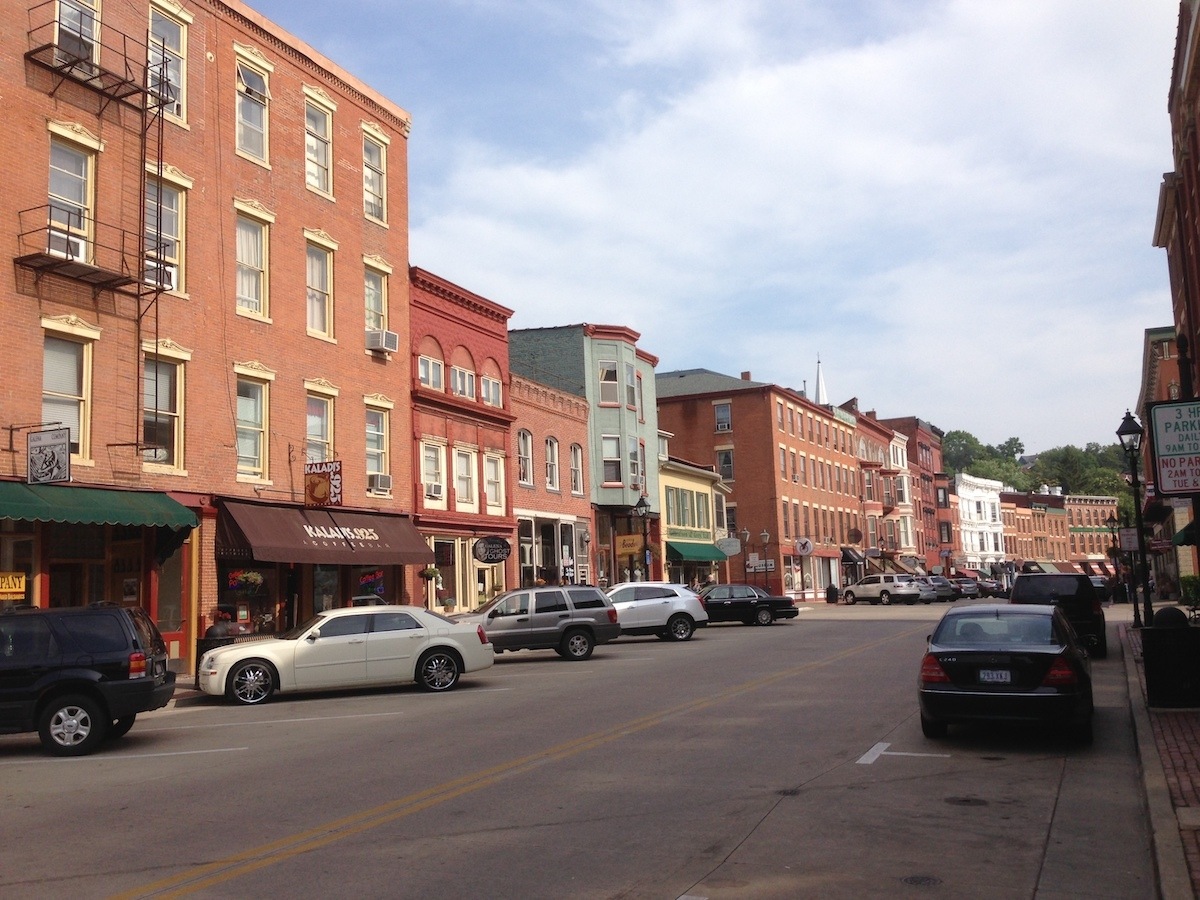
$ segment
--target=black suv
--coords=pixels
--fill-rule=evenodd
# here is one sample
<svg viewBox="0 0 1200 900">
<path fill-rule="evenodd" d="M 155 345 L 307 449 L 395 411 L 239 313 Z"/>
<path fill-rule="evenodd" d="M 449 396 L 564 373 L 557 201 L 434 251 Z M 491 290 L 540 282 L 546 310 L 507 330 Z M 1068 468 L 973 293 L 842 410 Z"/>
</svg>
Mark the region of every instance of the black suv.
<svg viewBox="0 0 1200 900">
<path fill-rule="evenodd" d="M 1084 644 L 1095 658 L 1102 659 L 1107 657 L 1106 623 L 1102 605 L 1103 598 L 1086 575 L 1066 573 L 1022 573 L 1014 580 L 1009 597 L 1010 603 L 1043 604 L 1059 606 Z"/>
<path fill-rule="evenodd" d="M 128 732 L 138 713 L 161 708 L 172 698 L 176 674 L 168 670 L 168 653 L 156 625 L 142 609 L 97 604 L 87 608 L 11 609 L 0 612 L 0 733 L 38 732 L 45 750 L 56 756 L 77 756 L 93 752 L 105 738 L 117 738 Z"/>
</svg>

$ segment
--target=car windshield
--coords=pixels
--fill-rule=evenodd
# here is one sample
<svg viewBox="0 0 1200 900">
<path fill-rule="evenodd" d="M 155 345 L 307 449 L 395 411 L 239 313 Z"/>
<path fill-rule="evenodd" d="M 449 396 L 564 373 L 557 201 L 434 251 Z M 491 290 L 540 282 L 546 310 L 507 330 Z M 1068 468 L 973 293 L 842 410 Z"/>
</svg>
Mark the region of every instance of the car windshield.
<svg viewBox="0 0 1200 900">
<path fill-rule="evenodd" d="M 1041 614 L 1013 614 L 992 612 L 987 614 L 946 616 L 940 623 L 933 636 L 933 643 L 945 645 L 1036 645 L 1047 646 L 1057 644 L 1053 632 L 1051 616 Z"/>
</svg>

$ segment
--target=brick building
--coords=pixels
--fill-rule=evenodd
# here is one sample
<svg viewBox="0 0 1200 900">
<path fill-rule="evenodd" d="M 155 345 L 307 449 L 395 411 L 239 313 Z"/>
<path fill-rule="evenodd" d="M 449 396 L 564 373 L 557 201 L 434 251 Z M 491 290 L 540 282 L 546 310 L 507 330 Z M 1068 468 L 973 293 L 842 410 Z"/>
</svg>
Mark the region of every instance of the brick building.
<svg viewBox="0 0 1200 900">
<path fill-rule="evenodd" d="M 516 526 L 512 515 L 511 424 L 515 415 L 509 408 L 507 323 L 513 311 L 414 266 L 410 271 L 410 334 L 413 392 L 413 458 L 421 461 L 420 470 L 410 487 L 418 529 L 434 549 L 436 575 L 423 578 L 424 602 L 448 612 L 471 611 L 507 586 L 505 547 L 512 554 Z"/>
<path fill-rule="evenodd" d="M 926 569 L 939 564 L 940 543 L 939 539 L 936 494 L 936 476 L 943 468 L 941 444 L 944 431 L 915 416 L 880 418 L 882 424 L 904 435 L 907 440 L 907 457 L 911 480 L 911 489 L 914 514 L 914 529 L 915 553 Z"/>
<path fill-rule="evenodd" d="M 242 630 L 270 630 L 363 592 L 399 600 L 412 595 L 413 566 L 433 557 L 408 518 L 412 495 L 389 487 L 412 483 L 410 373 L 398 336 L 408 334 L 407 112 L 237 0 L 183 6 L 168 0 L 103 5 L 87 0 L 32 5 L 28 27 L 0 29 L 0 73 L 10 137 L 23 151 L 12 155 L 0 206 L 13 265 L 0 279 L 0 305 L 9 346 L 0 379 L 1 423 L 15 440 L 0 490 L 0 568 L 28 576 L 27 600 L 40 605 L 103 599 L 144 605 L 158 621 L 175 657 L 184 661 L 216 611 L 231 616 Z M 28 423 L 61 423 L 69 432 L 71 484 L 24 485 Z M 17 490 L 38 492 L 42 507 L 18 503 Z M 308 461 L 326 470 L 306 474 Z"/>
</svg>

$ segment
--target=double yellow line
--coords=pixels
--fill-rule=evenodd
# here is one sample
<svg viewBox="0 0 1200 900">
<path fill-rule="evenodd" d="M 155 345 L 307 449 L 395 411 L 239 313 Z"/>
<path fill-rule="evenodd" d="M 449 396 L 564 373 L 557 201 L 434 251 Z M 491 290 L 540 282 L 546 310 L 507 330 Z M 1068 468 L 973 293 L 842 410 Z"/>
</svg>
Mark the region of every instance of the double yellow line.
<svg viewBox="0 0 1200 900">
<path fill-rule="evenodd" d="M 568 741 L 542 751 L 509 761 L 277 840 L 212 863 L 192 868 L 180 874 L 115 895 L 115 900 L 130 900 L 152 896 L 178 897 L 208 888 L 343 840 L 492 785 L 505 778 L 520 774 L 547 763 L 560 760 L 654 726 L 670 718 L 696 711 L 870 649 L 904 636 L 906 632 L 848 649 L 821 660 L 800 665 L 728 688 L 710 696 L 691 701 Z"/>
</svg>

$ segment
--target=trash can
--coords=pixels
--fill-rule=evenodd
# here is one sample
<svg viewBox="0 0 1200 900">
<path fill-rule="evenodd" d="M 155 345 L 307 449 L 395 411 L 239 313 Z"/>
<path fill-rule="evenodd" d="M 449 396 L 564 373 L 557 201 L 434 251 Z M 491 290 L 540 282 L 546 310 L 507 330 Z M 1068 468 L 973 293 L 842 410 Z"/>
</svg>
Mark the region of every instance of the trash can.
<svg viewBox="0 0 1200 900">
<path fill-rule="evenodd" d="M 830 582 L 826 590 L 826 600 L 827 604 L 836 604 L 839 600 L 839 590 L 837 586 Z"/>
<path fill-rule="evenodd" d="M 1188 626 L 1186 614 L 1174 607 L 1166 607 L 1154 615 L 1154 626 L 1141 629 L 1142 648 L 1148 706 L 1168 708 L 1200 707 L 1200 629 Z"/>
</svg>

